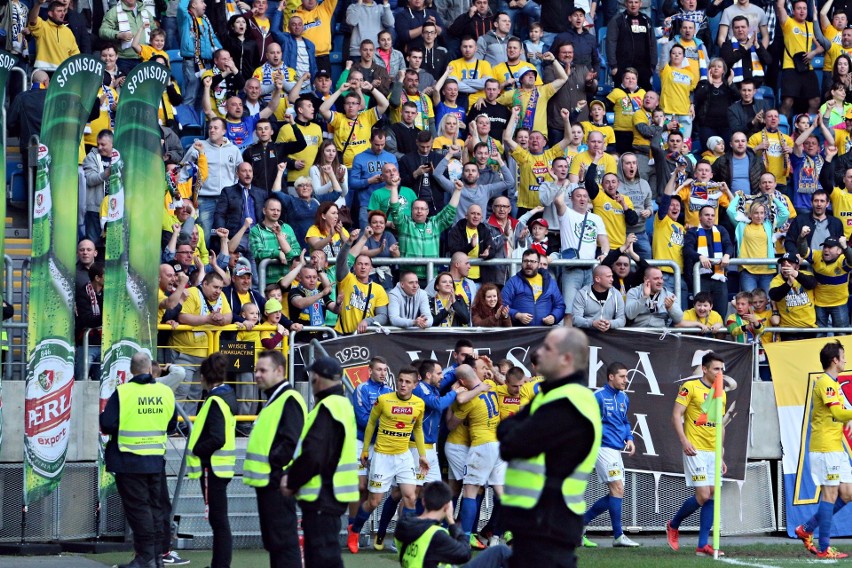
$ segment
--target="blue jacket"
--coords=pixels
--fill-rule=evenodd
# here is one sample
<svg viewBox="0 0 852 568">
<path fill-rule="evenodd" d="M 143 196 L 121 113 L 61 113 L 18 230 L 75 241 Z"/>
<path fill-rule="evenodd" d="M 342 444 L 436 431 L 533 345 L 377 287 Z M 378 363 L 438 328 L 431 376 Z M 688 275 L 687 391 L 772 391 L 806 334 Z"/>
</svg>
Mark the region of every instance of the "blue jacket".
<svg viewBox="0 0 852 568">
<path fill-rule="evenodd" d="M 192 20 L 188 11 L 190 0 L 180 0 L 177 12 L 177 19 L 180 41 L 180 55 L 185 58 L 195 56 L 195 41 L 192 34 Z M 222 48 L 221 44 L 215 33 L 208 25 L 209 20 L 202 20 L 201 28 L 200 55 L 203 60 L 212 60 L 214 51 Z M 213 45 L 209 44 L 212 37 Z"/>
<path fill-rule="evenodd" d="M 375 175 L 381 174 L 383 165 L 387 163 L 391 163 L 398 166 L 398 162 L 395 156 L 384 149 L 378 156 L 369 148 L 354 157 L 352 166 L 349 175 L 349 188 L 357 191 L 359 202 L 362 207 L 367 207 L 369 203 L 372 192 L 376 189 L 385 185 L 383 181 L 373 184 L 369 184 L 368 180 Z"/>
<path fill-rule="evenodd" d="M 522 325 L 514 319 L 517 313 L 529 313 L 534 317 L 528 326 L 543 326 L 542 319 L 552 314 L 555 319 L 554 325 L 558 325 L 564 317 L 565 311 L 565 302 L 556 282 L 549 272 L 540 270 L 539 272 L 542 276 L 542 292 L 537 301 L 533 299 L 533 292 L 530 285 L 520 272 L 509 279 L 502 290 L 502 297 L 503 303 L 509 306 L 509 313 L 514 325 Z"/>
<path fill-rule="evenodd" d="M 423 400 L 426 408 L 423 424 L 424 439 L 426 444 L 434 444 L 438 442 L 440 422 L 444 412 L 456 399 L 457 394 L 455 390 L 451 390 L 442 397 L 438 388 L 421 381 L 413 390 L 413 394 Z"/>
<path fill-rule="evenodd" d="M 276 11 L 271 21 L 271 28 L 273 37 L 280 45 L 282 49 L 282 60 L 285 66 L 289 67 L 296 70 L 298 61 L 298 48 L 297 41 L 290 33 L 280 32 L 281 27 L 276 27 L 275 22 L 277 17 L 280 22 L 282 18 L 280 11 Z M 310 40 L 303 37 L 309 60 L 309 72 L 313 78 L 317 72 L 316 59 L 316 51 L 314 43 Z"/>
<path fill-rule="evenodd" d="M 395 391 L 383 383 L 377 383 L 371 379 L 358 385 L 353 394 L 351 399 L 354 409 L 357 427 L 357 436 L 358 440 L 364 441 L 364 435 L 371 411 L 377 400 L 383 394 L 394 392 Z M 375 435 L 378 431 L 377 427 L 372 441 L 370 441 L 371 445 L 375 440 Z"/>
<path fill-rule="evenodd" d="M 633 437 L 628 417 L 629 399 L 625 392 L 616 390 L 608 384 L 594 393 L 601 410 L 603 429 L 602 447 L 622 450 L 627 441 L 632 441 Z"/>
</svg>

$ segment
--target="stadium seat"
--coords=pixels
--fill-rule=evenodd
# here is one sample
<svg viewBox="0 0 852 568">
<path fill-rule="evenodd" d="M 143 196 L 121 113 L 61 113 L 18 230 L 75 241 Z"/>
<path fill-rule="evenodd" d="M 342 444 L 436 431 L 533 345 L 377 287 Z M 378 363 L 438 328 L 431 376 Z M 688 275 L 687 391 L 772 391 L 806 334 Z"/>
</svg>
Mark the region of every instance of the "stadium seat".
<svg viewBox="0 0 852 568">
<path fill-rule="evenodd" d="M 818 55 L 813 58 L 812 63 L 814 70 L 823 70 L 824 66 L 824 56 L 820 55 Z"/>
<path fill-rule="evenodd" d="M 773 89 L 769 86 L 763 85 L 757 91 L 755 95 L 755 99 L 759 100 L 764 99 L 774 101 L 775 97 Z"/>
<path fill-rule="evenodd" d="M 601 59 L 601 67 L 607 67 L 606 52 L 606 47 L 607 27 L 603 25 L 598 31 L 597 37 L 598 41 L 599 51 Z"/>
<path fill-rule="evenodd" d="M 27 186 L 26 178 L 22 169 L 17 170 L 19 171 L 14 171 L 11 176 L 9 191 L 10 201 L 11 203 L 20 207 L 27 207 Z"/>
<path fill-rule="evenodd" d="M 184 104 L 176 106 L 175 113 L 175 117 L 181 126 L 181 130 L 184 131 L 189 128 L 195 127 L 201 129 L 202 129 L 205 122 L 203 115 L 194 109 Z"/>
<path fill-rule="evenodd" d="M 171 73 L 172 77 L 182 92 L 184 81 L 182 59 L 179 50 L 169 50 L 167 53 L 169 57 Z"/>
<path fill-rule="evenodd" d="M 790 126 L 787 118 L 785 114 L 780 114 L 779 121 L 779 125 L 778 129 L 784 134 L 789 135 L 790 131 Z"/>
<path fill-rule="evenodd" d="M 329 53 L 329 56 L 331 63 L 343 63 L 344 58 L 342 53 L 338 51 L 334 51 Z"/>
<path fill-rule="evenodd" d="M 199 139 L 199 136 L 193 135 L 185 135 L 180 138 L 181 144 L 184 150 L 185 151 L 189 149 L 193 144 L 195 140 Z"/>
<path fill-rule="evenodd" d="M 606 115 L 606 121 L 608 125 L 612 126 L 614 123 L 614 112 L 607 112 Z"/>
</svg>

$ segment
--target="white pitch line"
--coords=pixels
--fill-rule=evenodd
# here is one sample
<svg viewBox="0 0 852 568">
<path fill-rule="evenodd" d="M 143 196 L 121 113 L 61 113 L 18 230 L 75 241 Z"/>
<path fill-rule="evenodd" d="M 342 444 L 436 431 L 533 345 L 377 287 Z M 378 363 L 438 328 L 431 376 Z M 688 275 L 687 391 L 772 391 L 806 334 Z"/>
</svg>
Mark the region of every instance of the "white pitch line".
<svg viewBox="0 0 852 568">
<path fill-rule="evenodd" d="M 743 561 L 730 558 L 719 558 L 720 561 L 730 564 L 740 566 L 746 566 L 756 568 L 778 568 L 775 565 L 763 564 L 748 562 Z"/>
</svg>

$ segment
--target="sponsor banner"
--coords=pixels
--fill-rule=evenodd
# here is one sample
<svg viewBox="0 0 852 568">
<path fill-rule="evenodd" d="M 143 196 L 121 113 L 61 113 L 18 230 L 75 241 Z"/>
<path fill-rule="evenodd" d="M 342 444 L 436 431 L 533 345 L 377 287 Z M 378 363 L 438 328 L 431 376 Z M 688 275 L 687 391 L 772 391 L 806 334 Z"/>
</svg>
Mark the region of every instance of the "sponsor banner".
<svg viewBox="0 0 852 568">
<path fill-rule="evenodd" d="M 10 72 L 16 63 L 17 58 L 5 51 L 0 49 L 0 101 L 4 101 Z M 2 444 L 2 384 L 0 381 L 0 444 Z M 6 180 L 6 167 L 5 158 L 0 161 L 0 180 Z M 5 219 L 6 215 L 6 199 L 0 200 L 0 218 Z M 5 251 L 5 230 L 0 232 L 0 251 Z M 5 113 L 0 113 L 0 127 L 4 132 L 6 128 Z M 8 338 L 7 333 L 3 330 L 1 340 L 4 347 L 8 347 Z M 2 300 L 3 289 L 0 285 L 0 300 Z M 5 282 L 5 278 L 0 278 L 0 281 Z M 0 276 L 2 276 L 2 270 L 0 268 Z"/>
<path fill-rule="evenodd" d="M 628 367 L 631 424 L 637 449 L 634 456 L 623 455 L 626 469 L 683 476 L 683 455 L 679 441 L 671 425 L 672 410 L 681 384 L 700 375 L 700 361 L 706 351 L 713 349 L 725 360 L 725 388 L 727 397 L 725 451 L 729 479 L 744 480 L 749 426 L 749 413 L 754 356 L 752 347 L 729 342 L 669 334 L 646 333 L 621 330 L 590 335 L 589 388 L 601 388 L 606 382 L 606 367 L 617 360 Z M 494 363 L 506 358 L 531 376 L 530 354 L 543 340 L 549 330 L 542 328 L 513 328 L 505 331 L 497 328 L 480 330 L 474 335 L 468 330 L 434 330 L 394 332 L 389 335 L 377 334 L 347 336 L 321 342 L 326 351 L 340 362 L 344 370 L 344 379 L 354 386 L 368 379 L 368 361 L 378 354 L 389 361 L 390 382 L 400 368 L 417 359 L 433 358 L 446 367 L 453 363 L 453 351 L 456 341 L 462 338 L 471 339 L 478 354 L 489 356 Z M 307 380 L 304 365 L 296 364 L 296 380 Z M 308 355 L 309 346 L 298 347 L 302 363 Z"/>
<path fill-rule="evenodd" d="M 158 277 L 160 253 L 159 246 L 150 246 L 160 242 L 163 211 L 162 205 L 165 188 L 165 177 L 157 110 L 170 74 L 166 68 L 154 62 L 147 62 L 136 66 L 126 77 L 116 112 L 114 148 L 106 210 L 105 288 L 102 345 L 103 358 L 100 391 L 100 405 L 101 411 L 117 386 L 130 378 L 129 366 L 131 357 L 140 350 L 155 356 L 158 306 Z M 104 468 L 104 451 L 108 437 L 102 435 L 99 453 L 99 496 L 102 501 L 115 490 L 113 477 Z"/>
<path fill-rule="evenodd" d="M 820 338 L 765 344 L 765 349 L 773 379 L 779 422 L 783 455 L 782 459 L 787 533 L 793 538 L 795 529 L 816 513 L 820 497 L 819 482 L 812 477 L 809 444 L 811 437 L 810 421 L 813 410 L 813 385 L 824 372 L 819 360 L 819 352 L 826 343 L 838 340 L 843 344 L 846 353 L 852 353 L 852 336 L 841 336 L 830 338 Z M 832 536 L 852 536 L 852 508 L 844 508 L 833 517 Z M 852 369 L 841 373 L 837 378 L 846 409 L 852 409 Z M 852 440 L 846 433 L 843 442 L 844 450 L 849 460 Z"/>
<path fill-rule="evenodd" d="M 55 72 L 46 96 L 41 143 L 38 152 L 32 244 L 32 259 L 27 344 L 28 367 L 26 380 L 24 462 L 24 506 L 37 501 L 53 492 L 60 482 L 64 466 L 70 430 L 71 389 L 74 378 L 74 317 L 77 207 L 53 206 L 78 202 L 78 150 L 84 127 L 102 81 L 104 63 L 90 55 L 77 55 L 66 60 Z"/>
</svg>

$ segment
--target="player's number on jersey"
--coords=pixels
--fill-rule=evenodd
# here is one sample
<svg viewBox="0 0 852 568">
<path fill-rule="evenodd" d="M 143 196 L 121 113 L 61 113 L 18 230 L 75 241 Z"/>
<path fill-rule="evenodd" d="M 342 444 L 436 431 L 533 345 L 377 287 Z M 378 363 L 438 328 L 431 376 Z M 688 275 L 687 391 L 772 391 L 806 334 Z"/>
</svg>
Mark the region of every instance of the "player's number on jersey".
<svg viewBox="0 0 852 568">
<path fill-rule="evenodd" d="M 479 397 L 484 403 L 487 409 L 489 419 L 499 416 L 498 395 L 494 392 L 488 392 L 479 395 Z"/>
</svg>

